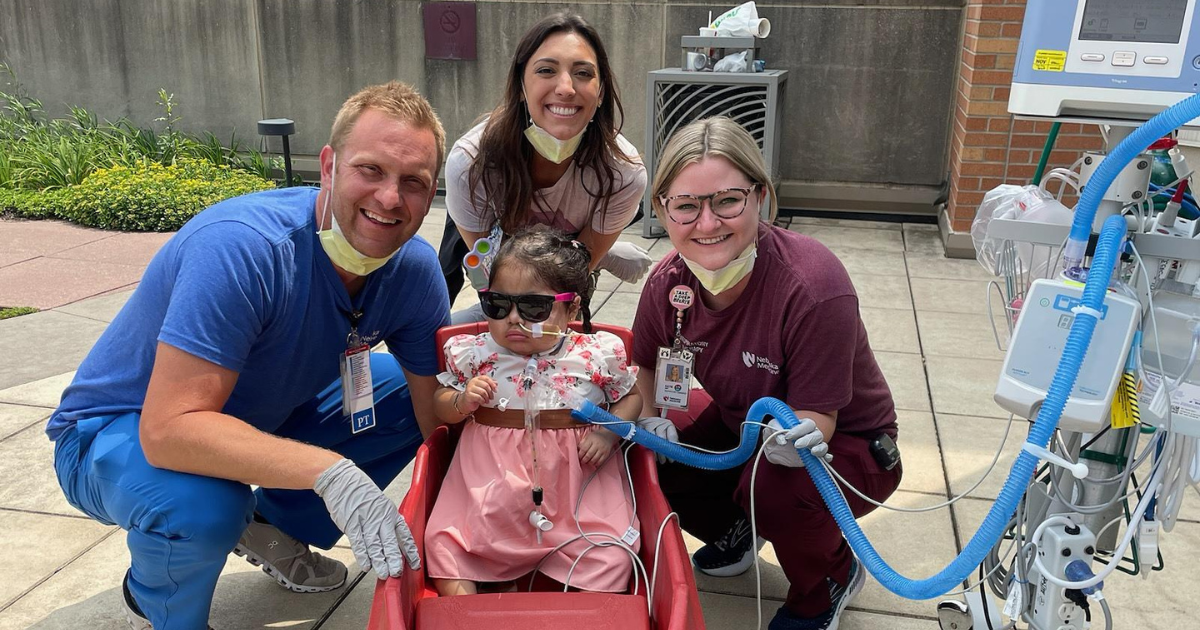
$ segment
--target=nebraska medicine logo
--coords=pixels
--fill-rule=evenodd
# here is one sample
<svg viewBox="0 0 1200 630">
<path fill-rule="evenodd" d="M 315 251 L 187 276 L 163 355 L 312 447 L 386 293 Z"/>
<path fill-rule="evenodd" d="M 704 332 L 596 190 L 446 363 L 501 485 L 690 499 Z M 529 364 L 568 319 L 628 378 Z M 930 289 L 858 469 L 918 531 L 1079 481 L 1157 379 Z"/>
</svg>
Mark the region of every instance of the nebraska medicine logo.
<svg viewBox="0 0 1200 630">
<path fill-rule="evenodd" d="M 779 366 L 771 362 L 768 358 L 756 356 L 755 354 L 747 351 L 742 351 L 742 358 L 744 365 L 748 368 L 757 368 L 766 370 L 771 374 L 776 376 L 779 372 Z"/>
</svg>

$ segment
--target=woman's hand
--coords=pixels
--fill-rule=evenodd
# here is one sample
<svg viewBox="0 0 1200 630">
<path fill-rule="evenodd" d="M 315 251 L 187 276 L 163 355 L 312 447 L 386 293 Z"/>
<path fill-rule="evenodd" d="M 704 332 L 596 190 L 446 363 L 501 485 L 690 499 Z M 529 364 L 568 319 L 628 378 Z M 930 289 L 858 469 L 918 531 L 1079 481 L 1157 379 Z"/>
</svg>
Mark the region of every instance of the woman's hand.
<svg viewBox="0 0 1200 630">
<path fill-rule="evenodd" d="M 603 463 L 611 451 L 618 437 L 614 432 L 594 427 L 579 442 L 579 457 L 581 463 L 597 466 Z"/>
<path fill-rule="evenodd" d="M 464 391 L 458 394 L 454 402 L 455 409 L 465 417 L 470 415 L 486 403 L 490 401 L 497 389 L 497 382 L 485 375 L 481 375 L 472 378 L 467 383 Z"/>
</svg>

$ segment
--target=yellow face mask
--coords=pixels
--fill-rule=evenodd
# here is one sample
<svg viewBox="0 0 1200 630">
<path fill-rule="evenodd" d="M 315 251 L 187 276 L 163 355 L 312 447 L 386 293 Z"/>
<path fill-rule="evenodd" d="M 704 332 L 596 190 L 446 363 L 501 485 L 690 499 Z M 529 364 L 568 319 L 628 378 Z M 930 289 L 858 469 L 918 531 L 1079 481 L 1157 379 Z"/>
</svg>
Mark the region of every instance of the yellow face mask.
<svg viewBox="0 0 1200 630">
<path fill-rule="evenodd" d="M 376 258 L 366 256 L 354 248 L 345 237 L 336 218 L 336 214 L 329 211 L 329 201 L 333 195 L 336 178 L 336 154 L 334 154 L 330 188 L 323 205 L 322 215 L 317 234 L 323 249 L 334 264 L 345 271 L 358 276 L 365 276 L 386 264 L 399 250 L 394 251 L 386 257 Z M 326 215 L 331 217 L 331 228 L 324 230 L 320 229 Z"/>
<path fill-rule="evenodd" d="M 704 289 L 715 296 L 729 289 L 751 273 L 757 254 L 757 242 L 753 242 L 743 251 L 740 256 L 718 270 L 709 270 L 694 262 L 681 256 L 688 268 L 697 278 Z"/>
<path fill-rule="evenodd" d="M 574 155 L 580 144 L 586 128 L 575 136 L 567 140 L 560 140 L 531 121 L 530 126 L 525 130 L 524 135 L 537 152 L 545 158 L 556 164 L 560 164 Z"/>
</svg>

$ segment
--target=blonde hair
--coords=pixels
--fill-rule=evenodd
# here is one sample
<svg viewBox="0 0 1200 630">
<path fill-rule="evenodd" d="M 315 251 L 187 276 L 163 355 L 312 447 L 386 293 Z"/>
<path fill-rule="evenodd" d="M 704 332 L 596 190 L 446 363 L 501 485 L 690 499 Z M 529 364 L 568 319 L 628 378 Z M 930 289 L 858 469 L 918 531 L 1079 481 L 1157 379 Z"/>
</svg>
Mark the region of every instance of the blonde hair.
<svg viewBox="0 0 1200 630">
<path fill-rule="evenodd" d="M 729 160 L 751 181 L 767 193 L 770 206 L 769 220 L 773 222 L 777 215 L 778 207 L 775 190 L 759 147 L 751 135 L 735 121 L 726 117 L 713 117 L 695 121 L 677 130 L 668 141 L 660 156 L 652 186 L 652 206 L 660 221 L 666 222 L 665 211 L 660 200 L 683 169 L 709 156 L 720 156 Z"/>
<path fill-rule="evenodd" d="M 433 133 L 438 150 L 437 171 L 441 169 L 445 154 L 445 132 L 440 120 L 427 100 L 409 85 L 395 80 L 384 84 L 373 85 L 364 88 L 347 99 L 340 108 L 333 123 L 329 144 L 335 151 L 340 150 L 342 144 L 363 112 L 369 108 L 375 109 L 387 115 L 420 129 L 428 130 Z"/>
</svg>

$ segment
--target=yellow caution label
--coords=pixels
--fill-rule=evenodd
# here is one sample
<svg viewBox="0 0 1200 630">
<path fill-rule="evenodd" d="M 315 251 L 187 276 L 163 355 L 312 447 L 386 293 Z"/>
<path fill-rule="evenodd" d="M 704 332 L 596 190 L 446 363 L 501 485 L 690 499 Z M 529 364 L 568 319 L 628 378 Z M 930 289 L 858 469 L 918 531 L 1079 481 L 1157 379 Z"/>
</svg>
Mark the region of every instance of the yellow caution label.
<svg viewBox="0 0 1200 630">
<path fill-rule="evenodd" d="M 1033 64 L 1033 70 L 1042 71 L 1060 72 L 1064 71 L 1067 55 L 1066 51 L 1054 50 L 1044 50 L 1038 49 L 1035 54 L 1035 58 Z"/>
</svg>

